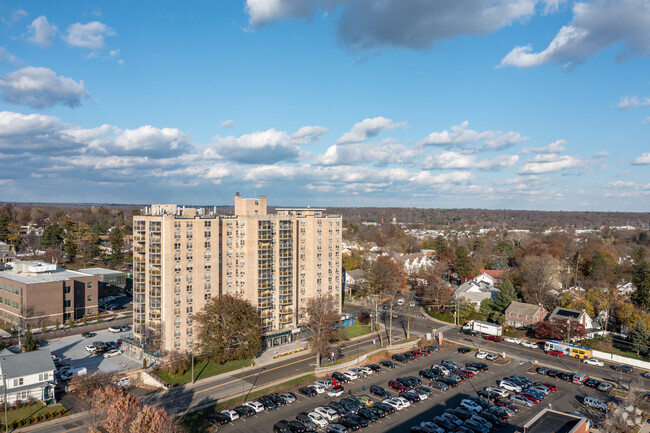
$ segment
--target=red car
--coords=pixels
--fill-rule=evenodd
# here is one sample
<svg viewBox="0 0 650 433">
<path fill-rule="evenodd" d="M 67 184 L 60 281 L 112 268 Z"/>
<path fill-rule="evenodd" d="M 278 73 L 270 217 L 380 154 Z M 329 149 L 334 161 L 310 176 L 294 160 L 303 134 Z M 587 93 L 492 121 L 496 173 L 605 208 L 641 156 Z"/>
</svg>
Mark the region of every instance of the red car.
<svg viewBox="0 0 650 433">
<path fill-rule="evenodd" d="M 410 351 L 411 354 L 413 354 L 413 356 L 417 358 L 422 355 L 422 354 L 419 349 L 414 350 Z"/>
<path fill-rule="evenodd" d="M 527 399 L 531 401 L 536 404 L 542 403 L 541 402 L 541 400 L 533 395 L 529 393 L 525 392 L 521 392 L 523 393 L 519 393 L 518 395 Z"/>
<path fill-rule="evenodd" d="M 332 378 L 330 379 L 332 388 L 336 387 L 341 386 L 341 383 L 337 380 L 334 378 Z"/>
<path fill-rule="evenodd" d="M 392 388 L 400 392 L 404 392 L 408 390 L 408 388 L 401 383 L 397 381 L 392 380 L 388 382 L 388 385 Z"/>
<path fill-rule="evenodd" d="M 537 386 L 544 386 L 548 388 L 551 392 L 555 392 L 557 391 L 557 387 L 554 384 L 548 383 L 537 382 L 533 384 Z"/>
<path fill-rule="evenodd" d="M 423 349 L 419 349 L 420 353 L 425 356 L 429 356 L 431 352 L 428 350 L 424 348 Z"/>
<path fill-rule="evenodd" d="M 558 356 L 562 356 L 565 354 L 561 351 L 555 350 L 550 350 L 545 352 L 550 355 L 560 357 Z"/>
<path fill-rule="evenodd" d="M 519 412 L 519 407 L 513 404 L 508 401 L 504 400 L 497 400 L 496 403 L 497 406 L 501 407 L 505 407 L 515 412 Z"/>
<path fill-rule="evenodd" d="M 457 374 L 462 380 L 468 379 L 467 378 L 471 376 L 467 376 L 469 375 L 462 370 L 458 369 L 452 372 L 453 374 Z"/>
<path fill-rule="evenodd" d="M 459 370 L 462 371 L 468 378 L 472 378 L 474 376 L 474 372 L 464 369 Z"/>
<path fill-rule="evenodd" d="M 488 335 L 484 335 L 484 339 L 493 341 L 497 342 L 501 342 L 503 339 L 502 337 L 498 336 Z"/>
</svg>

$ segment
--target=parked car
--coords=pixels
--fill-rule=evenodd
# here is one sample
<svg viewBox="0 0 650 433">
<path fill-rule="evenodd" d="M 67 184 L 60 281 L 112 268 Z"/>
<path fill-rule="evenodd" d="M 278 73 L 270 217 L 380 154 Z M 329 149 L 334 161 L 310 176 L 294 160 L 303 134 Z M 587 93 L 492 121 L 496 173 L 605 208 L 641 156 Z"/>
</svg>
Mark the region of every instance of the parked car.
<svg viewBox="0 0 650 433">
<path fill-rule="evenodd" d="M 589 375 L 588 377 L 585 373 L 576 373 L 572 378 L 572 382 L 574 383 L 578 383 L 582 384 L 587 380 L 589 379 Z"/>
<path fill-rule="evenodd" d="M 402 392 L 407 390 L 409 388 L 400 382 L 395 380 L 392 380 L 388 382 L 388 386 L 399 392 Z"/>
<path fill-rule="evenodd" d="M 344 426 L 340 424 L 331 424 L 327 426 L 327 432 L 330 433 L 347 433 L 348 429 Z"/>
<path fill-rule="evenodd" d="M 503 340 L 506 342 L 507 342 L 515 344 L 521 344 L 521 340 L 518 339 L 513 337 L 508 337 Z"/>
<path fill-rule="evenodd" d="M 561 372 L 557 370 L 551 369 L 552 370 L 548 370 L 546 374 L 551 377 L 558 377 L 561 373 Z"/>
<path fill-rule="evenodd" d="M 382 402 L 378 402 L 380 403 L 375 403 L 375 405 L 373 405 L 373 409 L 378 408 L 382 410 L 387 414 L 391 414 L 396 412 L 396 408 L 393 406 L 386 404 Z"/>
<path fill-rule="evenodd" d="M 239 414 L 235 411 L 230 409 L 228 409 L 220 411 L 220 413 L 230 418 L 231 422 L 235 420 L 240 418 Z"/>
<path fill-rule="evenodd" d="M 612 369 L 619 371 L 621 371 L 625 373 L 632 373 L 634 372 L 634 368 L 632 366 L 624 365 L 616 365 L 611 367 L 614 368 Z"/>
<path fill-rule="evenodd" d="M 601 361 L 597 359 L 593 358 L 586 358 L 588 359 L 584 359 L 582 362 L 586 364 L 598 366 L 604 366 L 604 363 Z"/>
<path fill-rule="evenodd" d="M 438 389 L 443 391 L 447 391 L 449 389 L 449 385 L 445 383 L 438 381 L 432 381 L 429 385 L 430 387 L 434 389 Z"/>
<path fill-rule="evenodd" d="M 324 427 L 328 425 L 329 423 L 322 415 L 316 412 L 312 411 L 307 414 L 307 415 L 311 421 L 319 427 Z"/>
<path fill-rule="evenodd" d="M 287 392 L 285 393 L 279 394 L 286 402 L 290 404 L 296 401 L 297 399 L 295 395 L 291 392 Z"/>
<path fill-rule="evenodd" d="M 340 372 L 333 372 L 331 375 L 332 378 L 337 380 L 338 382 L 345 383 L 349 382 L 349 380 L 347 376 Z"/>
<path fill-rule="evenodd" d="M 112 333 L 118 333 L 122 332 L 122 327 L 120 326 L 112 326 L 108 328 L 108 331 Z"/>
<path fill-rule="evenodd" d="M 277 406 L 270 397 L 266 396 L 262 396 L 258 397 L 257 401 L 262 404 L 267 411 L 274 410 L 278 407 Z"/>
<path fill-rule="evenodd" d="M 367 421 L 374 422 L 378 422 L 380 418 L 372 411 L 367 408 L 364 408 L 360 409 L 357 415 L 364 418 Z"/>
<path fill-rule="evenodd" d="M 471 349 L 467 347 L 461 347 L 457 349 L 458 353 L 463 354 L 465 354 L 471 351 Z"/>
<path fill-rule="evenodd" d="M 610 383 L 605 382 L 601 382 L 597 387 L 597 391 L 598 390 L 602 392 L 607 392 L 611 391 L 614 387 L 614 385 Z"/>
<path fill-rule="evenodd" d="M 113 349 L 103 354 L 104 359 L 105 358 L 108 358 L 121 355 L 122 353 L 122 351 L 118 349 Z"/>
<path fill-rule="evenodd" d="M 369 411 L 379 418 L 380 419 L 384 418 L 387 414 L 388 412 L 378 406 L 382 404 L 380 403 L 375 403 L 373 406 L 367 409 Z"/>
<path fill-rule="evenodd" d="M 507 400 L 499 400 L 495 403 L 497 407 L 503 407 L 513 412 L 519 412 L 519 408 L 515 404 L 511 403 Z"/>
<path fill-rule="evenodd" d="M 227 424 L 231 421 L 229 417 L 221 413 L 215 413 L 208 418 L 211 423 L 218 425 L 222 425 Z"/>
<path fill-rule="evenodd" d="M 483 407 L 476 402 L 476 401 L 469 399 L 464 399 L 459 403 L 461 407 L 473 412 L 477 413 L 483 410 Z"/>
<path fill-rule="evenodd" d="M 256 414 L 255 410 L 247 406 L 242 405 L 242 406 L 235 407 L 234 410 L 239 414 L 240 418 L 248 417 L 252 416 Z"/>
<path fill-rule="evenodd" d="M 554 392 L 558 391 L 557 390 L 557 388 L 554 384 L 545 382 L 535 382 L 534 385 L 537 386 L 542 386 L 546 387 L 549 391 Z"/>
<path fill-rule="evenodd" d="M 517 394 L 518 395 L 512 395 L 508 398 L 514 403 L 519 404 L 523 406 L 530 407 L 534 405 L 533 401 L 530 400 L 524 397 Z"/>
<path fill-rule="evenodd" d="M 397 364 L 391 360 L 382 360 L 381 362 L 380 360 L 380 365 L 389 368 L 396 368 L 397 366 Z"/>
<path fill-rule="evenodd" d="M 339 419 L 339 415 L 338 412 L 330 407 L 316 407 L 313 412 L 314 412 L 324 418 L 326 421 L 331 422 L 337 421 Z"/>
<path fill-rule="evenodd" d="M 382 369 L 379 365 L 375 364 L 368 364 L 366 367 L 370 368 L 373 372 L 381 372 L 382 370 Z"/>
<path fill-rule="evenodd" d="M 257 401 L 248 401 L 243 404 L 248 407 L 249 407 L 254 410 L 257 413 L 264 411 L 264 405 Z"/>
<path fill-rule="evenodd" d="M 495 353 L 489 353 L 485 358 L 486 360 L 493 361 L 499 358 L 499 355 Z"/>
<path fill-rule="evenodd" d="M 587 406 L 604 411 L 607 411 L 607 405 L 599 400 L 599 399 L 592 397 L 588 396 L 583 398 L 583 403 L 586 407 Z"/>
<path fill-rule="evenodd" d="M 489 353 L 484 351 L 480 351 L 476 353 L 475 357 L 479 359 L 485 359 L 487 356 L 488 354 Z"/>
<path fill-rule="evenodd" d="M 342 386 L 338 386 L 332 388 L 327 391 L 327 396 L 330 397 L 338 397 L 344 394 L 344 387 Z"/>
<path fill-rule="evenodd" d="M 568 372 L 564 372 L 559 375 L 559 377 L 560 379 L 565 380 L 571 382 L 573 381 L 574 373 Z"/>
<path fill-rule="evenodd" d="M 498 342 L 504 341 L 503 340 L 503 338 L 499 336 L 491 335 L 484 335 L 484 339 L 493 341 Z"/>
<path fill-rule="evenodd" d="M 550 370 L 549 368 L 545 367 L 538 367 L 536 370 L 537 373 L 539 374 L 546 375 Z"/>
<path fill-rule="evenodd" d="M 403 355 L 401 354 L 395 354 L 391 357 L 393 361 L 396 361 L 402 363 L 406 363 L 410 361 Z"/>
<path fill-rule="evenodd" d="M 392 397 L 391 393 L 382 387 L 376 385 L 372 385 L 370 388 L 370 393 L 374 395 L 376 395 L 382 398 L 390 398 Z"/>
<path fill-rule="evenodd" d="M 83 338 L 91 338 L 94 334 L 90 332 L 84 332 L 81 334 Z"/>
<path fill-rule="evenodd" d="M 94 344 L 90 344 L 85 346 L 85 350 L 91 353 L 95 352 L 97 349 L 97 348 Z"/>
<path fill-rule="evenodd" d="M 295 420 L 290 420 L 292 421 L 288 421 L 288 424 L 290 429 L 292 433 L 304 433 L 308 431 L 306 427 L 302 422 Z"/>
<path fill-rule="evenodd" d="M 316 390 L 314 388 L 310 387 L 302 387 L 297 391 L 301 394 L 307 397 L 312 397 L 317 395 L 318 394 Z"/>
<path fill-rule="evenodd" d="M 521 392 L 523 393 L 519 393 L 518 395 L 527 399 L 535 404 L 537 404 L 541 403 L 541 399 L 537 396 L 532 393 L 526 392 Z"/>
<path fill-rule="evenodd" d="M 418 402 L 421 400 L 419 396 L 416 392 L 414 392 L 411 390 L 408 391 L 399 393 L 399 396 L 404 398 L 408 400 L 410 402 Z"/>
<path fill-rule="evenodd" d="M 517 393 L 522 391 L 522 387 L 510 381 L 506 380 L 500 380 L 496 382 L 498 386 L 508 391 L 512 392 Z"/>
</svg>

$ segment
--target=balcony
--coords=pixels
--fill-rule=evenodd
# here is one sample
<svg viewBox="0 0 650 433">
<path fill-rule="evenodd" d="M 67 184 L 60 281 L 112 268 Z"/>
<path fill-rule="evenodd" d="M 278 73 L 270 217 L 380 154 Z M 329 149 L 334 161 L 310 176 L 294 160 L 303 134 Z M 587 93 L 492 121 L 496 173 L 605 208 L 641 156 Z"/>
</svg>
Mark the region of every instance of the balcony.
<svg viewBox="0 0 650 433">
<path fill-rule="evenodd" d="M 279 320 L 280 324 L 287 324 L 292 322 L 293 320 L 293 316 L 283 316 L 282 318 L 281 316 Z"/>
</svg>

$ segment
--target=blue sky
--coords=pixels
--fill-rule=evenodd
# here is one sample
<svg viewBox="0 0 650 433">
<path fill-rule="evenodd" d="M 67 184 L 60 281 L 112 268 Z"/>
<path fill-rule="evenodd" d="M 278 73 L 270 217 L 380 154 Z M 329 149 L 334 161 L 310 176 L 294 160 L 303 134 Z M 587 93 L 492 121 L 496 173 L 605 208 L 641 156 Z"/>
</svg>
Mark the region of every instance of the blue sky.
<svg viewBox="0 0 650 433">
<path fill-rule="evenodd" d="M 644 0 L 598 0 L 579 2 L 564 0 L 243 0 L 222 2 L 22 2 L 0 6 L 0 201 L 231 204 L 234 193 L 268 195 L 271 205 L 452 207 L 572 210 L 650 211 L 650 4 Z"/>
</svg>

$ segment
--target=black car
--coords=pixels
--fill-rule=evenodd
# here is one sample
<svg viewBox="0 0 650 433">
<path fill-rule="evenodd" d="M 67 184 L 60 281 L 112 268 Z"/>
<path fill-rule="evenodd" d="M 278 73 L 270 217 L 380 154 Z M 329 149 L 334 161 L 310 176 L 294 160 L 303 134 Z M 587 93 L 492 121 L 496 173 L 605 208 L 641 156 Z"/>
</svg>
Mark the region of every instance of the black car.
<svg viewBox="0 0 650 433">
<path fill-rule="evenodd" d="M 650 372 L 643 372 L 639 374 L 641 375 L 639 376 L 641 376 L 645 378 L 650 378 Z"/>
<path fill-rule="evenodd" d="M 461 408 L 452 408 L 450 409 L 446 409 L 445 412 L 451 414 L 464 421 L 470 418 L 473 414 L 466 410 Z"/>
<path fill-rule="evenodd" d="M 418 402 L 420 401 L 420 397 L 416 394 L 418 393 L 406 392 L 402 392 L 398 395 L 408 400 L 410 402 Z"/>
<path fill-rule="evenodd" d="M 288 424 L 289 428 L 290 428 L 292 433 L 305 433 L 307 430 L 305 426 L 305 425 L 298 421 L 289 421 Z"/>
<path fill-rule="evenodd" d="M 317 395 L 317 391 L 313 388 L 309 387 L 302 387 L 300 388 L 299 388 L 298 392 L 308 397 L 312 397 Z"/>
<path fill-rule="evenodd" d="M 309 417 L 307 413 L 308 412 L 301 412 L 297 415 L 296 416 L 296 420 L 300 421 L 304 426 L 306 431 L 314 431 L 318 428 L 317 427 Z"/>
<path fill-rule="evenodd" d="M 432 433 L 435 431 L 434 430 L 426 426 L 417 425 L 411 427 L 410 430 L 411 433 Z"/>
<path fill-rule="evenodd" d="M 395 354 L 390 358 L 394 361 L 400 362 L 401 363 L 405 363 L 409 362 L 409 359 L 403 355 L 401 354 Z"/>
<path fill-rule="evenodd" d="M 499 395 L 497 392 L 490 390 L 483 390 L 485 389 L 477 391 L 477 394 L 481 397 L 488 399 L 495 399 L 499 397 Z"/>
<path fill-rule="evenodd" d="M 273 410 L 277 408 L 277 406 L 272 399 L 268 396 L 261 396 L 256 400 L 264 406 L 265 410 Z"/>
<path fill-rule="evenodd" d="M 342 402 L 345 400 L 352 402 L 355 405 L 359 408 L 366 407 L 365 403 L 362 402 L 359 398 L 354 395 L 350 395 L 346 398 L 340 401 Z"/>
<path fill-rule="evenodd" d="M 356 415 L 362 417 L 366 420 L 372 422 L 378 422 L 380 418 L 369 409 L 367 408 L 360 408 L 358 414 Z"/>
<path fill-rule="evenodd" d="M 479 397 L 472 395 L 470 395 L 465 398 L 468 399 L 469 399 L 475 402 L 480 405 L 485 409 L 487 409 L 490 405 Z"/>
<path fill-rule="evenodd" d="M 558 377 L 561 373 L 561 372 L 557 370 L 551 369 L 546 372 L 547 375 L 551 377 Z"/>
<path fill-rule="evenodd" d="M 397 364 L 391 360 L 382 360 L 379 364 L 388 368 L 396 368 Z"/>
<path fill-rule="evenodd" d="M 416 384 L 418 386 L 422 384 L 422 380 L 420 378 L 413 376 L 407 376 L 406 378 L 410 380 Z"/>
<path fill-rule="evenodd" d="M 355 431 L 360 429 L 360 424 L 359 424 L 353 420 L 348 417 L 344 417 L 335 422 L 344 426 L 349 430 L 351 431 Z"/>
<path fill-rule="evenodd" d="M 418 385 L 409 378 L 403 377 L 399 377 L 395 380 L 408 388 L 413 388 Z"/>
<path fill-rule="evenodd" d="M 393 406 L 382 403 L 376 403 L 371 407 L 376 408 L 378 408 L 382 410 L 388 414 L 391 414 L 395 413 L 396 409 Z"/>
<path fill-rule="evenodd" d="M 440 390 L 445 391 L 446 391 L 450 388 L 448 384 L 438 381 L 432 381 L 429 385 L 431 388 Z"/>
<path fill-rule="evenodd" d="M 368 421 L 363 417 L 356 414 L 355 414 L 348 416 L 348 420 L 349 419 L 355 422 L 361 426 L 363 428 L 368 427 Z"/>
<path fill-rule="evenodd" d="M 469 353 L 471 350 L 470 348 L 466 347 L 461 347 L 457 349 L 458 353 L 463 354 Z"/>
<path fill-rule="evenodd" d="M 488 410 L 490 414 L 494 415 L 496 417 L 504 421 L 508 419 L 509 417 L 508 413 L 504 407 L 495 406 L 491 406 Z"/>
<path fill-rule="evenodd" d="M 429 379 L 434 379 L 438 377 L 438 375 L 434 374 L 432 370 L 430 369 L 426 369 L 424 370 L 420 370 L 419 372 L 419 376 L 422 377 Z"/>
<path fill-rule="evenodd" d="M 276 422 L 273 427 L 273 433 L 291 433 L 291 429 L 288 422 L 285 420 L 281 420 L 277 422 Z"/>
<path fill-rule="evenodd" d="M 409 352 L 406 352 L 402 353 L 402 356 L 406 357 L 409 361 L 417 359 L 416 358 L 416 357 L 413 353 Z"/>
<path fill-rule="evenodd" d="M 438 378 L 437 381 L 444 383 L 450 386 L 451 387 L 456 387 L 458 386 L 458 382 L 455 380 L 450 378 L 446 378 L 445 377 L 441 378 Z"/>
<path fill-rule="evenodd" d="M 382 403 L 377 403 L 370 407 L 366 409 L 369 411 L 380 419 L 385 417 L 386 416 L 388 412 L 387 412 L 379 407 L 377 406 Z"/>
<path fill-rule="evenodd" d="M 256 412 L 255 410 L 247 406 L 239 406 L 234 408 L 238 415 L 242 418 L 253 416 L 257 413 Z"/>
<path fill-rule="evenodd" d="M 482 411 L 480 415 L 482 418 L 489 422 L 494 426 L 503 426 L 505 423 L 503 419 L 488 411 Z"/>
<path fill-rule="evenodd" d="M 81 334 L 83 338 L 91 338 L 94 334 L 90 332 L 84 332 Z"/>
<path fill-rule="evenodd" d="M 431 352 L 439 352 L 440 350 L 440 348 L 438 346 L 434 345 L 429 345 L 424 348 L 428 350 Z"/>
<path fill-rule="evenodd" d="M 216 413 L 209 416 L 209 421 L 210 421 L 214 424 L 222 425 L 230 423 L 231 420 L 230 417 L 220 413 Z"/>
<path fill-rule="evenodd" d="M 382 371 L 382 369 L 379 365 L 375 364 L 369 364 L 365 366 L 369 368 L 374 372 L 378 372 Z"/>
<path fill-rule="evenodd" d="M 560 380 L 561 379 L 567 381 L 572 382 L 573 378 L 575 375 L 574 373 L 568 372 L 564 372 L 559 375 Z"/>
<path fill-rule="evenodd" d="M 430 396 L 431 395 L 433 390 L 425 386 L 419 386 L 415 388 L 415 392 L 416 391 L 421 394 L 425 394 L 428 396 Z"/>
<path fill-rule="evenodd" d="M 600 385 L 601 382 L 595 379 L 591 378 L 589 378 L 583 383 L 584 385 L 589 387 L 596 388 Z"/>
<path fill-rule="evenodd" d="M 349 379 L 343 374 L 339 372 L 335 372 L 330 376 L 334 379 L 335 379 L 341 383 L 348 383 L 349 381 Z"/>
<path fill-rule="evenodd" d="M 436 424 L 440 426 L 444 429 L 448 431 L 450 431 L 454 430 L 456 426 L 450 421 L 440 416 L 435 416 L 432 421 Z"/>
<path fill-rule="evenodd" d="M 612 366 L 611 366 L 614 370 L 621 371 L 629 374 L 634 372 L 634 368 L 632 366 L 624 365 L 614 365 Z"/>
<path fill-rule="evenodd" d="M 391 393 L 382 387 L 376 385 L 372 385 L 370 388 L 370 393 L 378 396 L 382 398 L 388 398 L 392 397 Z"/>
<path fill-rule="evenodd" d="M 285 406 L 286 404 L 286 400 L 277 393 L 272 393 L 274 394 L 270 394 L 269 397 L 278 407 Z"/>
<path fill-rule="evenodd" d="M 345 416 L 349 414 L 349 411 L 339 403 L 334 401 L 328 404 L 328 408 L 329 407 L 334 410 L 341 416 Z"/>
<path fill-rule="evenodd" d="M 486 364 L 476 362 L 473 362 L 469 363 L 465 363 L 466 367 L 472 367 L 478 370 L 479 371 L 485 371 L 488 369 Z"/>
<path fill-rule="evenodd" d="M 359 408 L 353 401 L 345 399 L 340 400 L 340 405 L 347 410 L 347 412 L 351 414 L 355 414 L 358 412 Z"/>
<path fill-rule="evenodd" d="M 540 374 L 546 375 L 550 370 L 549 368 L 543 367 L 538 367 L 536 370 L 537 373 Z"/>
<path fill-rule="evenodd" d="M 442 370 L 440 368 L 432 366 L 429 370 L 437 377 L 443 376 L 444 374 Z"/>
</svg>

